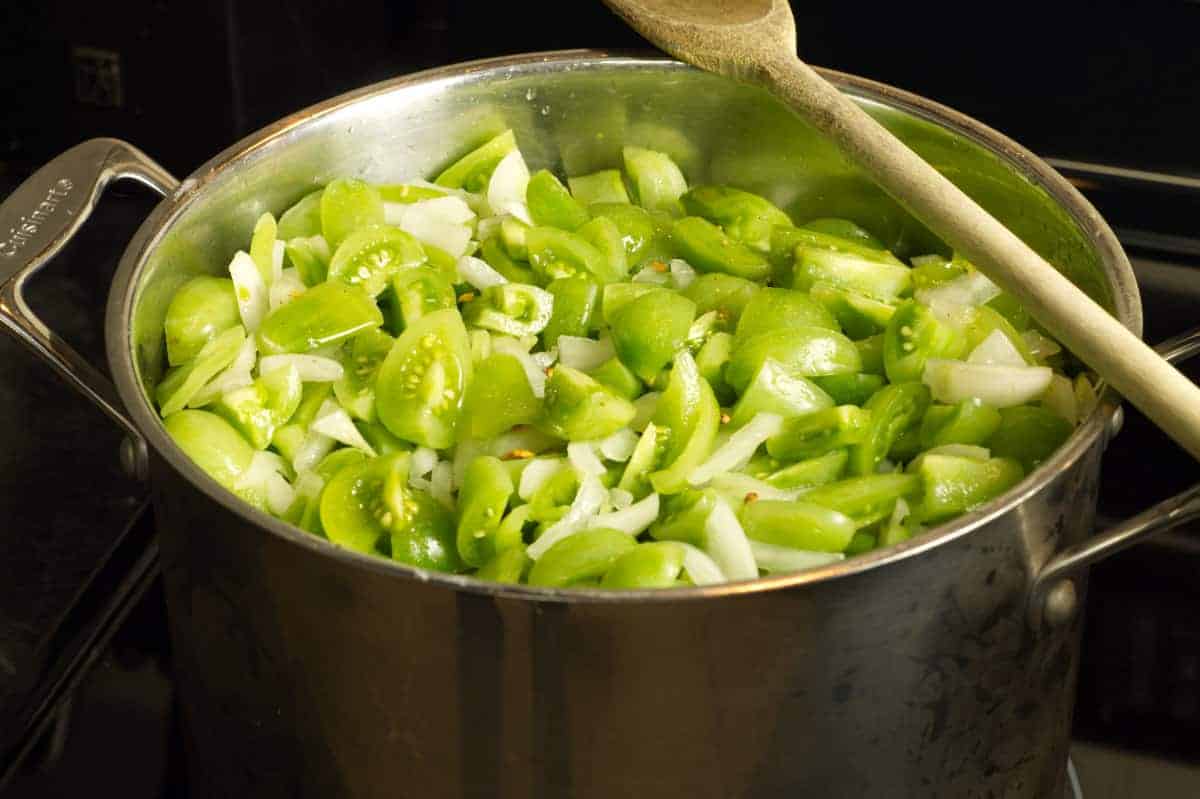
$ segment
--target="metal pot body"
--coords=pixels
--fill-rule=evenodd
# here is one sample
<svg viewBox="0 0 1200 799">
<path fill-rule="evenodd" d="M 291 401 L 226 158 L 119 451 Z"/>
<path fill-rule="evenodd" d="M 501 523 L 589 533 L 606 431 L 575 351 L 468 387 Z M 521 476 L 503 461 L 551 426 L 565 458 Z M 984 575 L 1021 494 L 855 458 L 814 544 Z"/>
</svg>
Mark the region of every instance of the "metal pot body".
<svg viewBox="0 0 1200 799">
<path fill-rule="evenodd" d="M 862 220 L 903 253 L 930 251 L 938 242 L 765 93 L 666 61 L 563 53 L 484 62 L 380 84 L 288 118 L 228 150 L 190 177 L 152 214 L 128 248 L 109 302 L 109 354 L 121 401 L 149 445 L 170 617 L 195 796 L 512 797 L 1062 797 L 1079 642 L 1078 621 L 1043 631 L 1027 624 L 1027 601 L 1034 574 L 1055 552 L 1086 537 L 1092 526 L 1099 460 L 1110 410 L 1095 413 L 1057 455 L 1013 491 L 980 511 L 891 549 L 804 574 L 706 590 L 624 595 L 506 588 L 417 571 L 342 551 L 240 504 L 186 460 L 165 434 L 145 395 L 162 368 L 161 320 L 172 291 L 192 274 L 222 271 L 263 210 L 278 212 L 325 180 L 346 173 L 391 182 L 428 174 L 491 133 L 512 126 L 532 167 L 560 167 L 573 174 L 620 164 L 621 142 L 670 151 L 694 182 L 729 182 L 770 196 L 797 217 L 846 216 Z M 1108 228 L 1068 185 L 1032 156 L 992 131 L 924 100 L 857 79 L 833 76 L 872 113 L 1139 333 L 1140 309 L 1130 270 Z"/>
</svg>

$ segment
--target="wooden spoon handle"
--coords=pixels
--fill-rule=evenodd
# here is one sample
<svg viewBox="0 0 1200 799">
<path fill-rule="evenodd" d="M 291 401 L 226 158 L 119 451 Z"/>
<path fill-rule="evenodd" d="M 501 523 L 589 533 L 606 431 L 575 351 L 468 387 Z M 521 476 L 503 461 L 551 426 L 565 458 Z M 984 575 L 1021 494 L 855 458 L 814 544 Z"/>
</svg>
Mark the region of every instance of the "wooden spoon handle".
<svg viewBox="0 0 1200 799">
<path fill-rule="evenodd" d="M 759 79 L 788 102 L 926 226 L 1022 303 L 1038 322 L 1196 458 L 1200 459 L 1200 389 L 1162 358 L 1004 226 L 807 65 L 792 56 L 769 64 Z"/>
</svg>

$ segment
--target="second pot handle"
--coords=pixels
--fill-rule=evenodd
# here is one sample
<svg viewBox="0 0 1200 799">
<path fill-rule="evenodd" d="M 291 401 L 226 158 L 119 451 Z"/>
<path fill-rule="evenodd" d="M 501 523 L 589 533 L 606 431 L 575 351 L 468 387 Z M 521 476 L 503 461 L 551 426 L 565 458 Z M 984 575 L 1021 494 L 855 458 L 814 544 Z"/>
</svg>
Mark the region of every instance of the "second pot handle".
<svg viewBox="0 0 1200 799">
<path fill-rule="evenodd" d="M 166 197 L 180 185 L 176 179 L 137 148 L 115 138 L 90 139 L 66 151 L 34 173 L 0 205 L 0 323 L 129 434 L 138 442 L 142 439 L 126 415 L 110 381 L 49 328 L 31 309 L 24 296 L 28 280 L 54 257 L 75 234 L 90 215 L 105 188 L 114 180 L 128 179 L 140 182 Z"/>
<path fill-rule="evenodd" d="M 1030 592 L 1029 617 L 1035 630 L 1057 626 L 1070 620 L 1077 611 L 1079 597 L 1074 578 L 1090 565 L 1145 540 L 1149 536 L 1200 518 L 1200 483 L 1089 539 L 1064 549 L 1052 557 L 1034 577 Z M 1166 361 L 1180 364 L 1200 353 L 1200 327 L 1159 344 L 1155 349 Z"/>
</svg>

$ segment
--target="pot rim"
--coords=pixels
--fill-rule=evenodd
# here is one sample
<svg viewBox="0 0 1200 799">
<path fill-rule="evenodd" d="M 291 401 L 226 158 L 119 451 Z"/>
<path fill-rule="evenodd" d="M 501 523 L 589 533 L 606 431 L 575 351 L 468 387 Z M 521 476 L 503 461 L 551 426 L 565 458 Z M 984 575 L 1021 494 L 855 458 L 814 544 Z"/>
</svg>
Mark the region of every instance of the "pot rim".
<svg viewBox="0 0 1200 799">
<path fill-rule="evenodd" d="M 650 66 L 661 69 L 692 70 L 691 66 L 663 56 L 649 57 L 601 50 L 575 49 L 522 54 L 464 62 L 411 74 L 362 87 L 295 112 L 231 145 L 197 169 L 151 212 L 128 244 L 113 280 L 106 308 L 107 355 L 118 393 L 134 423 L 159 457 L 196 489 L 256 527 L 301 548 L 383 575 L 412 579 L 450 589 L 504 598 L 556 603 L 636 603 L 696 600 L 775 591 L 857 575 L 914 557 L 966 535 L 1005 514 L 1039 491 L 1052 477 L 1072 467 L 1107 431 L 1119 401 L 1110 389 L 1103 389 L 1100 403 L 1053 455 L 1009 491 L 978 509 L 893 546 L 803 571 L 701 587 L 616 592 L 590 588 L 547 588 L 496 583 L 423 569 L 347 549 L 301 530 L 241 500 L 197 467 L 170 438 L 142 389 L 134 368 L 131 326 L 134 295 L 148 255 L 182 213 L 210 182 L 294 129 L 367 98 L 414 86 L 510 70 L 535 71 L 569 65 L 573 69 Z M 1064 178 L 1038 157 L 1002 134 L 953 109 L 886 84 L 827 69 L 818 70 L 846 93 L 870 105 L 891 107 L 947 128 L 983 147 L 1054 198 L 1094 243 L 1106 269 L 1117 315 L 1136 335 L 1142 335 L 1141 301 L 1132 269 L 1112 230 L 1092 205 Z"/>
</svg>

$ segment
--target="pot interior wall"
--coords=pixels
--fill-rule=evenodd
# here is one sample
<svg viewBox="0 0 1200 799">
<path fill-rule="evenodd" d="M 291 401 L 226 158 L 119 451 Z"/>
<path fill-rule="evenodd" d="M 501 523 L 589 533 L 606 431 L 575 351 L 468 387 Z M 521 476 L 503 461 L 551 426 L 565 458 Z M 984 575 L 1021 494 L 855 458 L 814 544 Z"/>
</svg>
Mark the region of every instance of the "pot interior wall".
<svg viewBox="0 0 1200 799">
<path fill-rule="evenodd" d="M 402 79 L 366 89 L 282 120 L 217 157 L 188 180 L 163 232 L 151 237 L 144 269 L 136 278 L 132 335 L 137 373 L 144 386 L 153 385 L 163 369 L 162 319 L 175 288 L 196 273 L 223 273 L 234 251 L 247 247 L 253 223 L 265 210 L 277 213 L 333 177 L 352 175 L 383 183 L 427 178 L 466 151 L 504 129 L 511 127 L 530 166 L 574 174 L 620 165 L 623 143 L 667 151 L 681 166 L 690 184 L 726 183 L 766 195 L 799 221 L 839 215 L 859 222 L 902 256 L 945 250 L 943 245 L 815 134 L 809 126 L 762 91 L 671 62 L 634 60 L 573 52 L 443 73 L 429 79 Z M 1053 197 L 1015 167 L 1015 156 L 1001 156 L 962 133 L 927 120 L 931 110 L 903 110 L 906 101 L 849 78 L 838 78 L 874 116 L 1102 304 L 1140 332 L 1137 302 L 1112 286 L 1131 281 L 1096 245 L 1096 231 L 1089 231 Z"/>
</svg>

